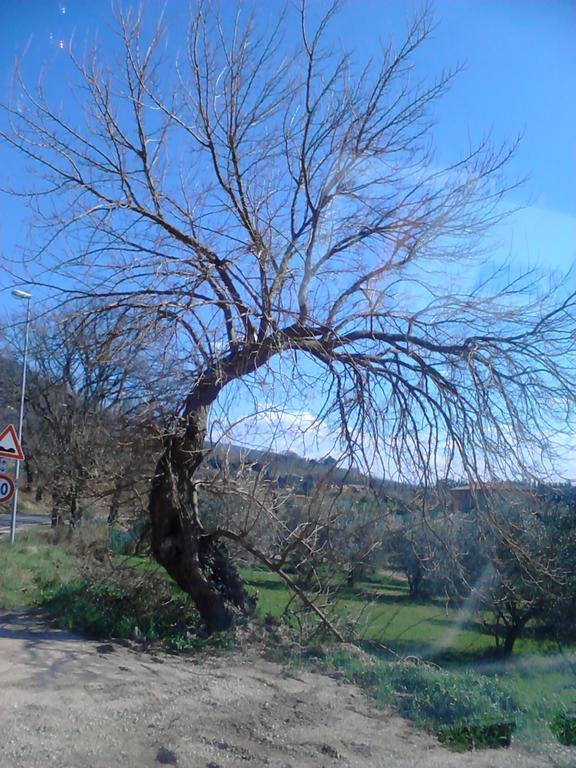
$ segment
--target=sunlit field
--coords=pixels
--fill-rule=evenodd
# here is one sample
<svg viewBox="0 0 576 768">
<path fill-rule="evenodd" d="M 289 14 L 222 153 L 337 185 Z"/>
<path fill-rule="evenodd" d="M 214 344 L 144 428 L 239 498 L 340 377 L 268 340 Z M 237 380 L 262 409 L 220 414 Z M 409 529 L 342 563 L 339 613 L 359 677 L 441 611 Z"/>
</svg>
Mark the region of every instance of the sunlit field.
<svg viewBox="0 0 576 768">
<path fill-rule="evenodd" d="M 410 599 L 406 582 L 388 573 L 371 575 L 368 580 L 358 582 L 354 589 L 342 587 L 336 605 L 336 611 L 349 619 L 362 639 L 360 644 L 378 657 L 394 661 L 395 655 L 419 657 L 456 672 L 469 672 L 505 680 L 516 694 L 523 711 L 520 727 L 523 740 L 537 744 L 548 737 L 548 721 L 555 713 L 576 708 L 576 661 L 572 649 L 560 647 L 549 640 L 540 640 L 529 636 L 518 640 L 512 657 L 504 662 L 494 656 L 494 640 L 477 619 L 473 619 L 465 612 L 446 607 L 438 600 L 421 601 Z M 277 575 L 257 570 L 245 572 L 248 583 L 258 592 L 258 609 L 264 615 L 281 616 L 290 600 L 288 592 Z"/>
</svg>

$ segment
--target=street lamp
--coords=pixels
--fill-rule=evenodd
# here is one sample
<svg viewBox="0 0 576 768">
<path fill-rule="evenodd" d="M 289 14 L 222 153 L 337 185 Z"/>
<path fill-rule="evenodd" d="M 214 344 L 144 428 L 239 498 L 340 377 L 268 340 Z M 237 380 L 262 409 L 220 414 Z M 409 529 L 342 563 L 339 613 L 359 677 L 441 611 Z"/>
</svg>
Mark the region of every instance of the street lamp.
<svg viewBox="0 0 576 768">
<path fill-rule="evenodd" d="M 22 436 L 24 405 L 26 381 L 27 364 L 31 302 L 32 295 L 26 291 L 14 289 L 11 294 L 18 299 L 22 299 L 27 301 L 27 308 L 25 328 L 25 341 L 21 388 L 21 394 L 18 433 L 18 442 L 22 445 Z M 10 544 L 14 543 L 15 536 L 18 494 L 18 486 L 20 466 L 20 461 L 16 461 L 14 476 L 14 492 L 10 531 Z"/>
</svg>

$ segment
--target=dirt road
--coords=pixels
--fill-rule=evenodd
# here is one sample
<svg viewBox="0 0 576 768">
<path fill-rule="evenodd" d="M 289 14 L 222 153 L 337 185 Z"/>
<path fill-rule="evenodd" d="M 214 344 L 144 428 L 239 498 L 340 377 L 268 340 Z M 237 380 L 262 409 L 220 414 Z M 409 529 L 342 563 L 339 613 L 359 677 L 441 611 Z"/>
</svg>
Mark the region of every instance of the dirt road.
<svg viewBox="0 0 576 768">
<path fill-rule="evenodd" d="M 181 768 L 257 768 L 264 765 L 273 768 L 504 768 L 570 765 L 547 758 L 528 757 L 512 749 L 460 755 L 447 752 L 431 737 L 416 730 L 397 716 L 373 708 L 360 690 L 323 675 L 286 669 L 253 653 L 236 653 L 197 659 L 140 653 L 123 646 L 94 643 L 51 628 L 26 614 L 0 614 L 0 768 L 152 768 L 159 765 L 175 765 Z"/>
</svg>

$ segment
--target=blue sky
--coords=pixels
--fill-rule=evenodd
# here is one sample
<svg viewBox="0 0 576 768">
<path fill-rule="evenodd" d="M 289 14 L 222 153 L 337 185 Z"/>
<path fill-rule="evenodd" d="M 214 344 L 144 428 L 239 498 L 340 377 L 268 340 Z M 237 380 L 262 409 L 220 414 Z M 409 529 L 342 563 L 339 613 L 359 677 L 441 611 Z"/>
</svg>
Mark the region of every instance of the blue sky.
<svg viewBox="0 0 576 768">
<path fill-rule="evenodd" d="M 509 168 L 510 180 L 526 177 L 524 185 L 513 192 L 510 203 L 523 208 L 500 228 L 494 259 L 507 258 L 518 266 L 535 266 L 565 274 L 576 259 L 576 196 L 573 188 L 576 175 L 576 122 L 576 47 L 573 41 L 576 24 L 576 1 L 567 0 L 431 0 L 437 24 L 431 40 L 418 55 L 419 75 L 426 77 L 460 64 L 464 68 L 436 110 L 437 163 L 448 164 L 458 158 L 466 145 L 489 133 L 495 142 L 513 139 L 519 132 L 523 137 L 516 157 Z M 24 54 L 24 72 L 33 81 L 44 66 L 51 72 L 51 94 L 57 100 L 66 96 L 69 80 L 65 48 L 73 36 L 77 48 L 98 33 L 104 54 L 111 60 L 115 40 L 109 0 L 28 0 L 24 3 L 13 0 L 0 0 L 0 83 L 2 99 L 8 98 L 15 56 Z M 335 22 L 334 31 L 338 45 L 354 50 L 359 60 L 371 56 L 378 57 L 381 45 L 391 38 L 399 39 L 420 3 L 409 0 L 348 0 Z M 0 266 L 6 258 L 17 259 L 19 247 L 27 240 L 28 209 L 24 200 L 0 195 Z M 188 0 L 146 1 L 143 6 L 156 13 L 165 6 L 169 26 L 179 27 L 188 7 Z M 17 182 L 26 169 L 1 147 L 2 182 Z M 0 268 L 0 306 L 9 312 L 16 307 L 9 293 L 15 279 Z M 252 4 L 273 17 L 284 4 L 278 0 L 260 0 Z M 327 4 L 322 0 L 309 0 L 313 12 L 319 11 Z M 224 13 L 231 12 L 234 3 L 223 0 Z"/>
<path fill-rule="evenodd" d="M 524 135 L 516 158 L 509 170 L 511 178 L 528 177 L 522 188 L 514 192 L 512 202 L 525 208 L 498 233 L 503 251 L 518 264 L 536 264 L 565 272 L 576 257 L 576 197 L 574 186 L 576 172 L 576 100 L 573 96 L 576 79 L 576 46 L 572 43 L 576 24 L 576 3 L 568 0 L 437 0 L 432 3 L 437 23 L 431 42 L 419 53 L 420 74 L 427 75 L 458 64 L 465 66 L 437 110 L 438 161 L 447 163 L 456 158 L 466 142 L 490 133 L 496 141 Z M 25 72 L 33 79 L 43 66 L 52 72 L 56 98 L 67 85 L 66 46 L 73 36 L 77 47 L 97 33 L 107 54 L 115 43 L 109 0 L 29 0 L 25 3 L 3 0 L 0 4 L 0 83 L 3 96 L 8 96 L 14 59 L 24 53 Z M 354 49 L 359 57 L 378 56 L 381 44 L 391 37 L 398 38 L 420 3 L 404 0 L 348 0 L 335 23 L 335 32 L 345 47 Z M 1 197 L 0 258 L 17 256 L 19 246 L 27 237 L 27 209 L 24 201 Z M 24 171 L 9 154 L 1 151 L 2 177 L 16 181 Z M 186 13 L 186 0 L 169 0 L 166 4 L 169 23 L 177 23 Z M 4 306 L 11 301 L 7 290 L 13 282 L 4 272 L 0 276 L 0 295 Z M 272 16 L 283 4 L 278 0 L 257 4 Z M 165 3 L 149 0 L 144 5 L 158 13 Z M 324 0 L 311 0 L 312 9 L 323 8 Z M 233 4 L 224 2 L 223 7 L 230 10 Z"/>
</svg>

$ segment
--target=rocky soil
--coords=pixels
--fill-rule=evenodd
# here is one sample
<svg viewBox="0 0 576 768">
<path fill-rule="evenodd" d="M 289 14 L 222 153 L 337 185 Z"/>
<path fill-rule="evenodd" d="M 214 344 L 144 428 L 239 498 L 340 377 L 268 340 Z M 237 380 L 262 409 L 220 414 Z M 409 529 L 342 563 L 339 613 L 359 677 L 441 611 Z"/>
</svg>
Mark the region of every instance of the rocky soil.
<svg viewBox="0 0 576 768">
<path fill-rule="evenodd" d="M 455 754 L 444 749 L 433 737 L 416 730 L 398 716 L 374 708 L 359 689 L 325 675 L 287 669 L 252 652 L 193 658 L 144 653 L 120 645 L 91 642 L 51 628 L 29 614 L 0 614 L 0 767 L 5 768 L 147 768 L 168 764 L 182 768 L 353 768 L 508 768 L 576 765 L 568 749 L 544 756 L 527 755 L 516 749 Z"/>
</svg>

